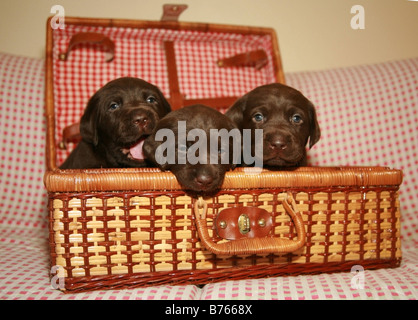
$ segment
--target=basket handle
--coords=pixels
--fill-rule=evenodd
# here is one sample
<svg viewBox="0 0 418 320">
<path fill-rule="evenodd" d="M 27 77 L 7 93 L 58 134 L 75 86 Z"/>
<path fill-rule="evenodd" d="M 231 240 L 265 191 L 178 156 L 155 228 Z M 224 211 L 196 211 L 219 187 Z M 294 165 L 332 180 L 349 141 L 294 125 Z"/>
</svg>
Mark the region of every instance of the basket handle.
<svg viewBox="0 0 418 320">
<path fill-rule="evenodd" d="M 206 221 L 207 204 L 201 197 L 195 202 L 194 207 L 195 218 L 199 237 L 202 243 L 208 250 L 217 255 L 239 255 L 258 254 L 281 253 L 287 253 L 295 251 L 304 246 L 306 235 L 302 217 L 296 206 L 296 203 L 292 195 L 288 193 L 286 198 L 282 203 L 285 210 L 293 220 L 297 233 L 297 239 L 293 240 L 282 238 L 269 237 L 257 238 L 246 238 L 220 243 L 216 243 L 210 238 Z"/>
</svg>

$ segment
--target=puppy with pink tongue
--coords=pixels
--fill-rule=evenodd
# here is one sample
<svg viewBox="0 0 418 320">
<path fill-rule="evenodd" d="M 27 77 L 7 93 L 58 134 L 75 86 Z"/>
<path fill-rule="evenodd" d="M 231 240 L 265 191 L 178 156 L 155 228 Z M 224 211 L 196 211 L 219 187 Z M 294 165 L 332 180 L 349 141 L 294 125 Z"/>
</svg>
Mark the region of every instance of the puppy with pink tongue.
<svg viewBox="0 0 418 320">
<path fill-rule="evenodd" d="M 123 77 L 109 82 L 95 93 L 89 101 L 80 122 L 80 132 L 82 139 L 66 160 L 59 168 L 64 169 L 105 168 L 142 167 L 147 166 L 142 150 L 144 141 L 153 131 L 160 119 L 171 111 L 171 107 L 159 89 L 155 86 L 141 79 L 128 77 Z"/>
</svg>

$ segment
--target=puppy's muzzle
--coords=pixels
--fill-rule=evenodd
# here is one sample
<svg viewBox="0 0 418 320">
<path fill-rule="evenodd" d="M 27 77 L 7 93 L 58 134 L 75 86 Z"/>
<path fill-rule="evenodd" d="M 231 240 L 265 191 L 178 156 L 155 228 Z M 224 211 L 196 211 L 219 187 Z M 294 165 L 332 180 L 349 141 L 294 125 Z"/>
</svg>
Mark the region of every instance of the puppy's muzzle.
<svg viewBox="0 0 418 320">
<path fill-rule="evenodd" d="M 291 139 L 289 135 L 282 134 L 278 133 L 279 134 L 271 134 L 266 136 L 267 145 L 268 147 L 272 152 L 279 153 L 283 152 L 287 149 L 288 149 L 291 142 Z"/>
<path fill-rule="evenodd" d="M 214 180 L 212 176 L 209 174 L 205 172 L 201 172 L 196 176 L 195 180 L 197 185 L 201 190 L 205 190 L 211 187 L 212 184 Z"/>
<path fill-rule="evenodd" d="M 288 148 L 288 142 L 286 137 L 280 136 L 275 136 L 275 137 L 269 140 L 269 148 L 273 150 L 278 152 L 283 151 Z"/>
</svg>

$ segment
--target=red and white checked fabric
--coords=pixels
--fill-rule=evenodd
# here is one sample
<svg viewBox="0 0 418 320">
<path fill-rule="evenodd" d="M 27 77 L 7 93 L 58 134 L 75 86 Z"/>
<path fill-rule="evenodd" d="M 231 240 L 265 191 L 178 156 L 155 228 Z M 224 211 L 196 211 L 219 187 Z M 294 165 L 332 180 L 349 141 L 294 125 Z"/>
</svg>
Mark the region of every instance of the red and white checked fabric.
<svg viewBox="0 0 418 320">
<path fill-rule="evenodd" d="M 260 49 L 271 52 L 272 45 L 270 36 L 249 35 L 181 30 L 113 28 L 68 25 L 65 29 L 55 29 L 53 34 L 54 42 L 53 62 L 54 72 L 54 89 L 56 125 L 56 140 L 58 144 L 61 139 L 63 130 L 66 126 L 78 122 L 90 97 L 102 86 L 109 81 L 122 76 L 131 76 L 141 78 L 159 87 L 167 98 L 169 95 L 169 86 L 163 41 L 173 41 L 176 55 L 180 91 L 188 99 L 229 97 L 242 95 L 257 86 L 275 81 L 272 57 L 268 57 L 268 64 L 260 70 L 253 68 L 220 68 L 216 65 L 217 60 L 248 51 Z M 82 32 L 95 32 L 108 36 L 115 44 L 115 58 L 110 62 L 104 62 L 104 52 L 94 45 L 75 46 L 66 62 L 59 59 L 60 53 L 65 52 L 72 35 Z M 58 165 L 64 161 L 74 146 L 70 145 L 67 151 L 57 150 Z"/>
<path fill-rule="evenodd" d="M 306 299 L 418 299 L 418 207 L 417 187 L 418 183 L 417 152 L 418 58 L 372 65 L 322 71 L 286 74 L 288 84 L 299 89 L 316 104 L 323 137 L 309 152 L 312 165 L 382 165 L 403 169 L 404 181 L 401 187 L 402 241 L 403 258 L 401 266 L 395 269 L 365 270 L 364 275 L 364 287 L 356 289 L 352 287 L 353 273 L 340 273 L 221 282 L 207 285 L 202 288 L 194 286 L 163 286 L 125 290 L 96 291 L 76 294 L 65 294 L 51 287 L 49 268 L 49 255 L 47 221 L 47 198 L 43 183 L 45 160 L 44 81 L 44 61 L 0 53 L 0 148 L 1 152 L 0 177 L 1 198 L 0 207 L 0 300 L 11 299 L 59 299 L 66 300 L 83 299 L 108 300 L 117 299 L 223 300 L 236 299 Z"/>
<path fill-rule="evenodd" d="M 1 161 L 0 168 L 0 200 L 0 222 L 1 226 L 36 228 L 45 225 L 45 209 L 47 205 L 45 192 L 43 186 L 43 178 L 45 162 L 44 82 L 44 67 L 42 61 L 0 53 L 0 157 Z"/>
</svg>

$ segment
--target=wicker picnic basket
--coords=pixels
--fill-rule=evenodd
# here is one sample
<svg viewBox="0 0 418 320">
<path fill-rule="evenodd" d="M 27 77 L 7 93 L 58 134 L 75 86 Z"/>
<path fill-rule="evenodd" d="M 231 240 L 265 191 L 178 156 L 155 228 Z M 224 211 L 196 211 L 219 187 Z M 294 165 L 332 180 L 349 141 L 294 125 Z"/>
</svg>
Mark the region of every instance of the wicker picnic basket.
<svg viewBox="0 0 418 320">
<path fill-rule="evenodd" d="M 277 171 L 238 168 L 227 173 L 221 191 L 209 198 L 194 198 L 183 191 L 173 174 L 153 168 L 62 170 L 57 168 L 70 152 L 73 144 L 65 136 L 64 130 L 79 120 L 88 99 L 99 87 L 112 79 L 126 75 L 136 76 L 158 85 L 167 96 L 174 109 L 199 102 L 221 109 L 228 107 L 235 99 L 257 85 L 284 81 L 276 35 L 272 29 L 192 23 L 74 18 L 66 17 L 64 29 L 53 27 L 49 19 L 47 27 L 46 100 L 47 136 L 47 168 L 44 181 L 49 197 L 49 213 L 51 262 L 65 283 L 59 288 L 67 292 L 168 284 L 204 284 L 215 281 L 310 273 L 348 271 L 356 264 L 366 268 L 397 267 L 401 259 L 400 236 L 400 214 L 398 192 L 402 179 L 402 171 L 379 167 L 303 167 L 295 170 Z"/>
</svg>

